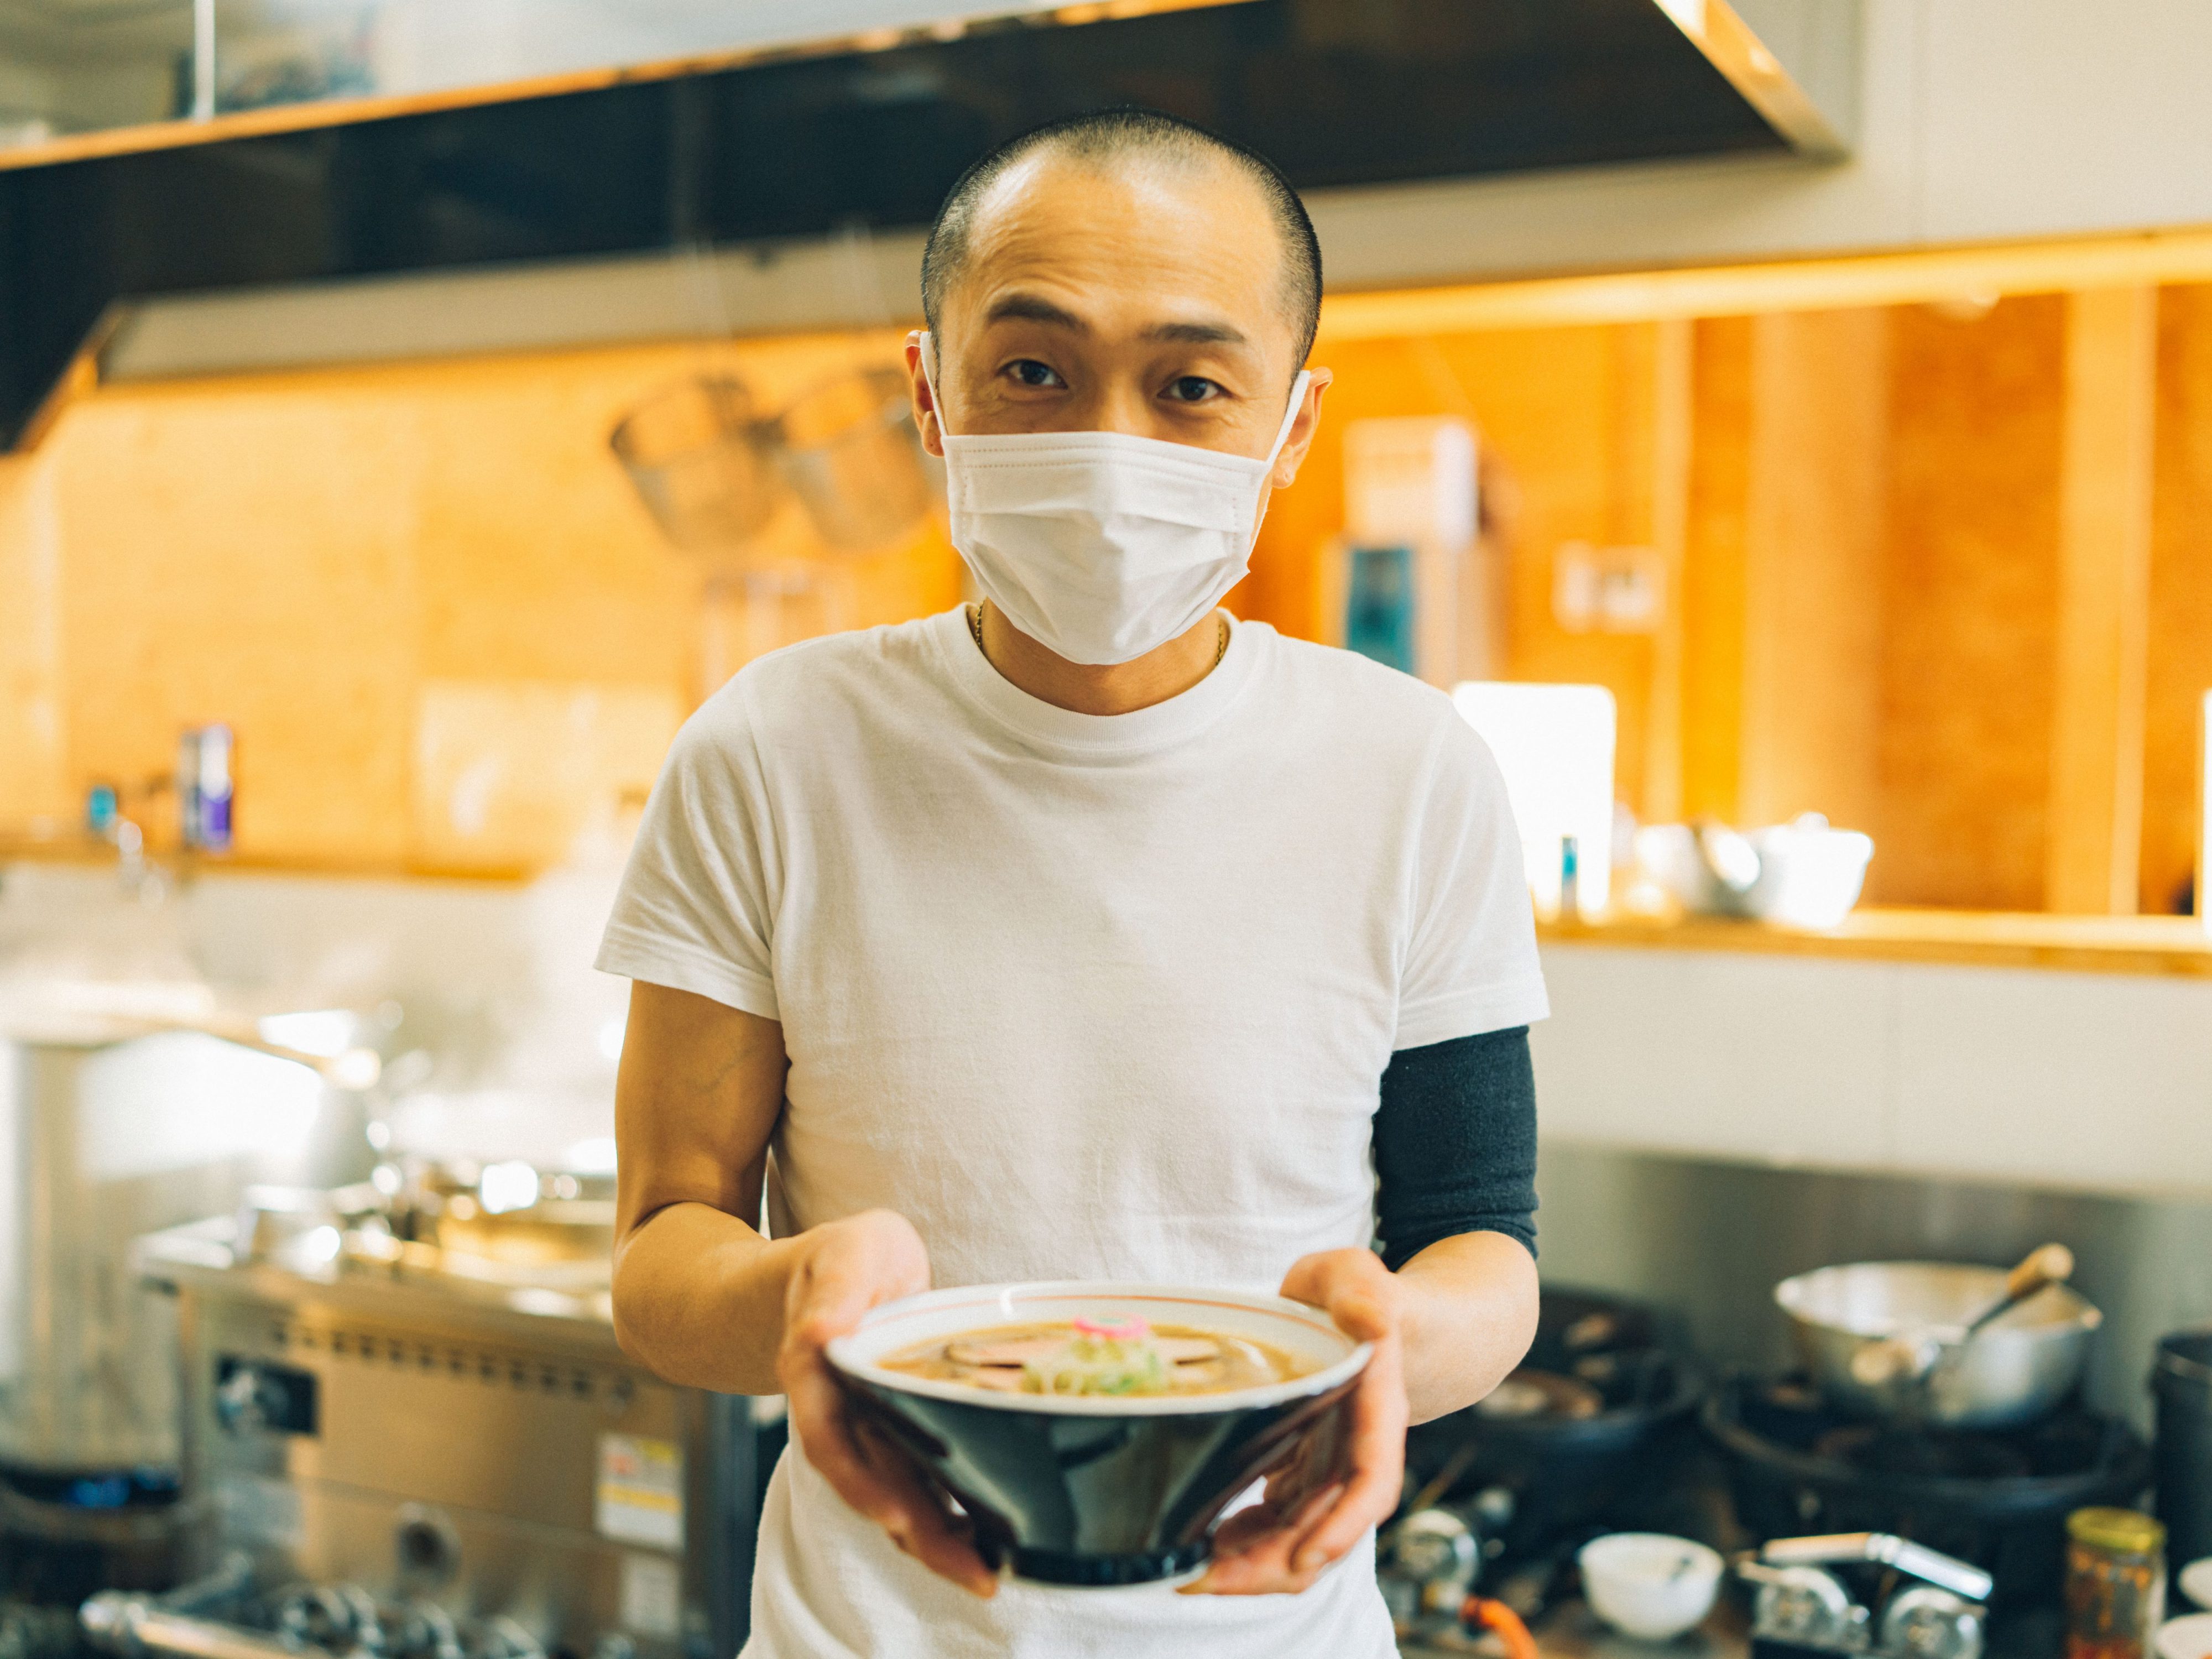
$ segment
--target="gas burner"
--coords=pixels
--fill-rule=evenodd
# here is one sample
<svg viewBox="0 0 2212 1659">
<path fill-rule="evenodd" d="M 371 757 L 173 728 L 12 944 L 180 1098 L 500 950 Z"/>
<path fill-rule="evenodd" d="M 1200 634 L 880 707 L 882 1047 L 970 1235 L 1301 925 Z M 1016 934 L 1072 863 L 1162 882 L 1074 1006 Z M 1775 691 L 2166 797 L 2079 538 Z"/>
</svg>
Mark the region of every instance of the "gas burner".
<svg viewBox="0 0 2212 1659">
<path fill-rule="evenodd" d="M 144 1589 L 173 1582 L 183 1533 L 194 1518 L 173 1473 L 163 1469 L 118 1468 L 45 1469 L 0 1464 L 0 1589 L 13 1601 L 35 1605 L 73 1607 L 95 1590 L 112 1586 Z M 7 1646 L 0 1641 L 0 1659 L 5 1659 Z"/>
<path fill-rule="evenodd" d="M 2029 1426 L 2007 1431 L 1969 1431 L 1879 1426 L 1852 1422 L 1829 1411 L 1800 1378 L 1767 1381 L 1737 1376 L 1715 1389 L 1704 1406 L 1704 1427 L 1727 1455 L 1738 1520 L 1754 1536 L 1766 1540 L 1809 1532 L 1897 1534 L 1985 1569 L 1996 1576 L 1993 1607 L 2052 1601 L 2063 1581 L 2063 1516 L 2081 1505 L 2132 1503 L 2148 1481 L 2148 1448 L 2127 1425 L 2071 1405 Z"/>
<path fill-rule="evenodd" d="M 2032 1460 L 2023 1449 L 1988 1435 L 1893 1428 L 1854 1424 L 1829 1430 L 1819 1437 L 1812 1448 L 1814 1456 L 1832 1460 L 1868 1474 L 1914 1478 L 1930 1477 L 1979 1480 L 2015 1479 L 2034 1474 Z"/>
<path fill-rule="evenodd" d="M 299 1583 L 266 1590 L 260 1583 L 251 1556 L 240 1551 L 204 1577 L 156 1596 L 106 1590 L 88 1599 L 77 1615 L 82 1633 L 93 1649 L 120 1659 L 145 1659 L 149 1655 L 214 1654 L 234 1659 L 548 1659 L 544 1644 L 517 1620 L 506 1615 L 459 1619 L 435 1601 L 380 1598 L 356 1583 Z M 593 1659 L 616 1659 L 626 1652 L 623 1644 L 601 1642 Z"/>
<path fill-rule="evenodd" d="M 1541 1296 L 1539 1330 L 1525 1364 L 1480 1405 L 1413 1429 L 1407 1437 L 1408 1501 L 1396 1524 L 1383 1529 L 1382 1574 L 1404 1635 L 1439 1613 L 1455 1618 L 1471 1588 L 1532 1619 L 1572 1585 L 1574 1549 L 1603 1530 L 1699 1531 L 1683 1466 L 1705 1453 L 1692 1417 L 1705 1383 L 1700 1371 L 1659 1342 L 1650 1315 L 1632 1304 L 1547 1288 Z"/>
</svg>

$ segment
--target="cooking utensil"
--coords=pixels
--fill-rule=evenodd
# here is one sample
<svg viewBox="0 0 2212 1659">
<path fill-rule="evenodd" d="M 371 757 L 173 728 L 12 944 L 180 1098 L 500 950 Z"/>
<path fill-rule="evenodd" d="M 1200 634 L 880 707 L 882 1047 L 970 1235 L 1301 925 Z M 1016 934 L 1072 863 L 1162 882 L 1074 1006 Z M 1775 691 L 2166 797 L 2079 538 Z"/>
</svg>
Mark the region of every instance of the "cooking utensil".
<svg viewBox="0 0 2212 1659">
<path fill-rule="evenodd" d="M 2176 1580 L 2185 1595 L 2200 1606 L 2212 1610 L 2212 1562 L 2201 1559 L 2212 1557 L 2212 1327 L 2169 1334 L 2158 1345 L 2151 1380 L 2156 1413 L 2157 1513 L 2168 1529 L 2170 1560 L 2189 1564 Z"/>
<path fill-rule="evenodd" d="M 1077 1587 L 1130 1584 L 1170 1578 L 1200 1566 L 1211 1555 L 1212 1527 L 1230 1501 L 1263 1477 L 1297 1468 L 1315 1487 L 1333 1478 L 1348 1429 L 1351 1394 L 1372 1353 L 1313 1308 L 1271 1296 L 1208 1289 L 1074 1282 L 962 1287 L 885 1303 L 827 1347 L 827 1356 L 858 1407 L 908 1450 L 970 1516 L 987 1562 L 1008 1561 L 1017 1577 Z M 1110 1323 L 1132 1316 L 1258 1340 L 1314 1368 L 1288 1382 L 1222 1392 L 1119 1396 L 998 1393 L 886 1369 L 877 1362 L 912 1345 L 988 1325 L 1087 1317 Z"/>
<path fill-rule="evenodd" d="M 688 552 L 732 556 L 769 521 L 781 495 L 767 441 L 769 429 L 744 382 L 727 374 L 702 374 L 672 384 L 650 395 L 623 416 L 610 434 L 609 444 L 670 543 Z"/>
<path fill-rule="evenodd" d="M 1771 921 L 1793 927 L 1824 928 L 1839 925 L 1857 901 L 1874 850 L 1872 840 L 1860 832 L 1834 830 L 1820 814 L 1808 812 L 1789 823 L 1741 833 L 1715 821 L 1645 826 L 1636 833 L 1637 861 L 1650 876 L 1691 912 Z"/>
<path fill-rule="evenodd" d="M 1787 824 L 1753 830 L 1747 837 L 1759 858 L 1760 877 L 1744 897 L 1745 907 L 1753 916 L 1793 927 L 1825 929 L 1840 925 L 1856 904 L 1875 848 L 1871 838 L 1861 832 L 1833 829 L 1823 815 L 1806 812 Z"/>
<path fill-rule="evenodd" d="M 1954 1353 L 1985 1328 L 2048 1285 L 2065 1283 L 2074 1270 L 2074 1255 L 2063 1244 L 2052 1243 L 2038 1248 L 2009 1271 L 2002 1291 L 1960 1329 L 1921 1328 L 1865 1345 L 1851 1357 L 1853 1376 L 1870 1388 L 1880 1388 L 1898 1378 L 1924 1378 L 1947 1353 Z"/>
<path fill-rule="evenodd" d="M 797 495 L 824 541 L 845 550 L 883 546 L 912 528 L 927 513 L 934 493 L 912 419 L 906 378 L 893 368 L 847 373 L 821 382 L 772 416 L 761 409 L 745 383 L 728 374 L 699 374 L 657 391 L 623 416 L 610 434 L 610 446 L 672 544 L 726 568 L 759 556 L 747 546 L 767 526 L 787 489 Z"/>
<path fill-rule="evenodd" d="M 1706 819 L 1692 825 L 1698 854 L 1710 879 L 1722 892 L 1739 899 L 1749 894 L 1761 874 L 1760 855 L 1747 838 L 1731 828 L 1715 820 Z"/>
<path fill-rule="evenodd" d="M 2089 1338 L 2102 1321 L 2100 1311 L 2065 1285 L 2046 1285 L 2012 1310 L 2012 1316 L 1983 1328 L 1969 1340 L 1959 1340 L 1966 1327 L 2008 1291 L 2009 1275 L 2003 1269 L 1945 1263 L 1890 1262 L 1829 1267 L 1783 1281 L 1774 1291 L 1802 1362 L 1832 1407 L 1846 1414 L 1879 1420 L 1902 1419 L 1946 1427 L 2002 1428 L 2030 1421 L 2052 1408 L 2075 1387 L 2087 1357 Z M 1892 1376 L 1877 1384 L 1863 1380 L 1853 1363 L 1863 1349 L 1918 1332 L 1935 1332 L 1942 1352 L 1925 1373 Z"/>
<path fill-rule="evenodd" d="M 908 380 L 898 370 L 885 368 L 851 373 L 824 381 L 795 400 L 771 422 L 769 430 L 782 475 L 800 500 L 823 539 L 836 548 L 850 550 L 884 546 L 910 531 L 927 513 L 933 494 L 911 416 Z"/>
<path fill-rule="evenodd" d="M 176 1018 L 136 1018 L 0 1003 L 0 1144 L 12 1149 L 0 1176 L 0 1350 L 9 1356 L 0 1404 L 0 1459 L 10 1470 L 65 1470 L 80 1476 L 169 1468 L 176 1459 L 175 1375 L 157 1360 L 175 1315 L 170 1303 L 140 1292 L 125 1265 L 133 1235 L 231 1208 L 253 1179 L 299 1179 L 313 1167 L 309 1132 L 325 1101 L 318 1079 L 300 1065 L 276 1064 L 258 1048 L 317 1066 L 322 1060 L 239 1030 L 242 1042 L 220 1041 Z"/>
</svg>

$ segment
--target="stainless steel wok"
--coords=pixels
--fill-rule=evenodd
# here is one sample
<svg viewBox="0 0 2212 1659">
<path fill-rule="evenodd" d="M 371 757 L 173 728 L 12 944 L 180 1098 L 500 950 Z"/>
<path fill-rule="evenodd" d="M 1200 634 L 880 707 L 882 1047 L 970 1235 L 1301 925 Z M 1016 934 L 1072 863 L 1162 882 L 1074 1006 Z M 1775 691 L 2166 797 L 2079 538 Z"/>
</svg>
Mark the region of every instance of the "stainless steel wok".
<svg viewBox="0 0 2212 1659">
<path fill-rule="evenodd" d="M 1832 1406 L 1852 1416 L 1965 1428 L 2003 1427 L 2031 1421 L 2059 1404 L 2080 1378 L 2092 1334 L 2102 1320 L 2098 1310 L 2066 1285 L 2049 1285 L 1968 1338 L 1965 1328 L 2007 1291 L 2005 1269 L 1944 1263 L 1889 1262 L 1828 1267 L 1783 1281 L 1774 1291 L 1803 1364 Z M 1866 1361 L 1901 1343 L 1933 1347 L 1927 1364 L 1901 1370 Z"/>
</svg>

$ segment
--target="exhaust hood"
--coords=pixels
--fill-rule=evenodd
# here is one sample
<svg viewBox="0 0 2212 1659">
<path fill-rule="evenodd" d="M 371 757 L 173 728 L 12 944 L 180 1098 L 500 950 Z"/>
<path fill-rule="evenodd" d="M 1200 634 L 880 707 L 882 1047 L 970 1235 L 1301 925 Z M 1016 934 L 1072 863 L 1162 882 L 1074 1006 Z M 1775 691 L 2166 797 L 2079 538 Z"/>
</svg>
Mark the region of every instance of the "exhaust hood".
<svg viewBox="0 0 2212 1659">
<path fill-rule="evenodd" d="M 978 151 L 1028 125 L 1083 108 L 1139 102 L 1185 115 L 1270 155 L 1303 191 L 1653 159 L 1766 152 L 1827 159 L 1844 149 L 1856 84 L 1858 0 L 999 0 L 988 10 L 927 0 L 0 0 L 0 444 L 33 438 L 60 394 L 95 379 L 134 296 L 239 294 L 356 278 L 666 258 L 671 250 L 829 245 L 864 234 L 890 246 L 927 223 L 951 180 Z M 740 331 L 775 325 L 739 313 L 727 320 Z"/>
</svg>

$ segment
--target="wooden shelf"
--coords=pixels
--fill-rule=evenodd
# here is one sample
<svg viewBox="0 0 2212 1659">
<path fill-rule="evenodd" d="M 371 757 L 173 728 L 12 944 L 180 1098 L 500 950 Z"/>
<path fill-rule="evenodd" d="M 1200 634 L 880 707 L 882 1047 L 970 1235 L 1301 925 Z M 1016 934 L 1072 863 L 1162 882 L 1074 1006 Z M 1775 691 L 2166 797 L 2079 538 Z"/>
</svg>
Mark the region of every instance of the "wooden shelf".
<svg viewBox="0 0 2212 1659">
<path fill-rule="evenodd" d="M 1539 937 L 1544 943 L 1739 952 L 2018 967 L 2072 971 L 2212 977 L 2212 936 L 2196 918 L 2182 916 L 2096 916 L 1869 907 L 1856 912 L 1837 930 L 1816 931 L 1705 916 L 1540 924 Z"/>
<path fill-rule="evenodd" d="M 519 884 L 543 872 L 529 867 L 447 866 L 428 862 L 241 854 L 180 854 L 171 848 L 150 853 L 147 861 L 171 879 L 185 881 L 224 874 L 280 875 L 368 879 L 410 879 Z M 116 868 L 118 859 L 112 848 L 82 839 L 56 840 L 0 836 L 0 867 L 21 863 Z"/>
</svg>

